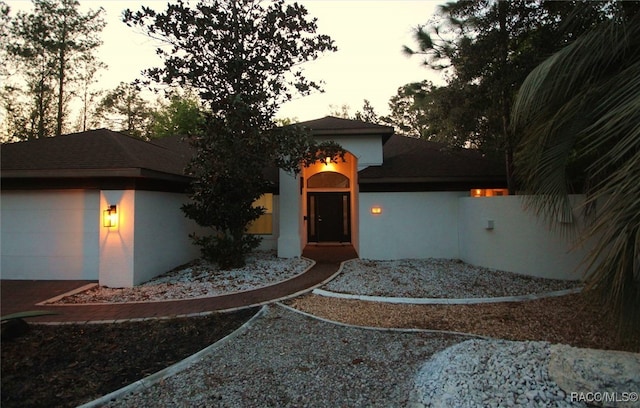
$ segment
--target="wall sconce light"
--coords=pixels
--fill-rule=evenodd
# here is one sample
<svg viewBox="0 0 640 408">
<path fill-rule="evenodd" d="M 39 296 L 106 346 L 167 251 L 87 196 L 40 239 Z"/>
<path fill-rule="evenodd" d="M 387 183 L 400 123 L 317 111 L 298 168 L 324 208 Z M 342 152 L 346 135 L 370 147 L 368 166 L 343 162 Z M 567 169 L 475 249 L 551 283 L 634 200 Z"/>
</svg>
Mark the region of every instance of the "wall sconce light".
<svg viewBox="0 0 640 408">
<path fill-rule="evenodd" d="M 117 207 L 116 205 L 110 205 L 109 208 L 103 211 L 103 226 L 108 228 L 112 228 L 117 227 L 118 220 Z"/>
<path fill-rule="evenodd" d="M 382 214 L 382 208 L 378 206 L 373 206 L 375 207 L 371 207 L 371 214 L 375 215 L 379 215 Z"/>
</svg>

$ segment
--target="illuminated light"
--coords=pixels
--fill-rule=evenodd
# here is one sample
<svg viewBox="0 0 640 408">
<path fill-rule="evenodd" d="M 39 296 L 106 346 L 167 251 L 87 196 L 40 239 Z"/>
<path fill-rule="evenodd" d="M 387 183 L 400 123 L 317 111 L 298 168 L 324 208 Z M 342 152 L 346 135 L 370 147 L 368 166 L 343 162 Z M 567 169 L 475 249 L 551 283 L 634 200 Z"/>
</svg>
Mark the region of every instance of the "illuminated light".
<svg viewBox="0 0 640 408">
<path fill-rule="evenodd" d="M 482 197 L 483 195 L 483 190 L 481 189 L 473 189 L 472 192 L 472 197 Z"/>
<path fill-rule="evenodd" d="M 382 208 L 378 206 L 373 206 L 375 207 L 371 207 L 371 214 L 375 215 L 379 215 L 382 214 Z"/>
<path fill-rule="evenodd" d="M 109 208 L 103 211 L 103 226 L 109 228 L 113 228 L 117 227 L 118 221 L 117 205 L 110 205 Z"/>
<path fill-rule="evenodd" d="M 330 157 L 326 157 L 324 160 L 325 167 L 326 166 L 327 166 L 331 163 L 331 159 Z"/>
</svg>

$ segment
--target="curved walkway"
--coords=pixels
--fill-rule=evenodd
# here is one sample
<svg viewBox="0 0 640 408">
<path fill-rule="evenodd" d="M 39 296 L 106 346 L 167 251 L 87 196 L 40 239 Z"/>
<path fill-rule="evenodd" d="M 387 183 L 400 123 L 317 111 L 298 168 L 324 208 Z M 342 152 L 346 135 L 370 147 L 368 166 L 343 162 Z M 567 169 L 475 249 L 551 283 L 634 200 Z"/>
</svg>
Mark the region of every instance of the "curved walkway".
<svg viewBox="0 0 640 408">
<path fill-rule="evenodd" d="M 38 303 L 78 288 L 92 282 L 84 281 L 21 281 L 1 280 L 1 315 L 34 310 L 47 310 L 58 314 L 29 318 L 31 322 L 46 323 L 109 322 L 205 314 L 216 311 L 230 310 L 269 303 L 307 291 L 319 285 L 336 273 L 341 262 L 358 256 L 352 246 L 309 246 L 305 250 L 302 255 L 315 261 L 315 265 L 306 272 L 291 279 L 267 287 L 236 293 L 206 298 L 160 302 L 89 305 L 63 306 L 55 305 L 37 306 Z"/>
</svg>

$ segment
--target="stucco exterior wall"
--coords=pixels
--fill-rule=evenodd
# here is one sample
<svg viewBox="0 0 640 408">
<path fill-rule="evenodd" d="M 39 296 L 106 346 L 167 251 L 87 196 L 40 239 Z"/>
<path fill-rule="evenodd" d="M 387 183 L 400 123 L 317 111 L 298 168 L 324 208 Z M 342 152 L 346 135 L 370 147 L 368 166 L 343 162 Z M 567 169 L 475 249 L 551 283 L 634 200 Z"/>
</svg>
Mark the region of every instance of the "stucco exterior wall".
<svg viewBox="0 0 640 408">
<path fill-rule="evenodd" d="M 100 284 L 112 287 L 130 287 L 144 282 L 175 267 L 199 257 L 199 248 L 194 245 L 188 235 L 200 229 L 194 222 L 186 218 L 180 208 L 186 199 L 185 195 L 177 193 L 125 190 L 111 190 L 101 192 L 102 207 L 106 208 L 110 204 L 118 205 L 119 224 L 117 229 L 101 228 Z"/>
<path fill-rule="evenodd" d="M 578 268 L 587 251 L 585 247 L 577 247 L 567 238 L 548 228 L 544 221 L 523 208 L 523 196 L 505 196 L 503 197 L 469 198 L 460 198 L 459 215 L 460 259 L 471 264 L 533 276 L 560 279 L 581 279 L 583 270 Z M 579 211 L 574 210 L 574 223 L 580 223 Z M 487 229 L 489 221 L 493 221 L 493 229 Z M 579 197 L 574 197 L 574 201 L 579 201 Z"/>
<path fill-rule="evenodd" d="M 280 169 L 279 174 L 279 187 L 280 191 L 279 200 L 279 221 L 278 219 L 279 228 L 277 242 L 278 256 L 282 258 L 288 258 L 299 257 L 302 253 L 302 219 L 300 185 L 299 177 L 293 176 Z"/>
<path fill-rule="evenodd" d="M 458 258 L 458 200 L 468 192 L 402 192 L 360 193 L 359 205 L 359 256 L 364 259 L 388 260 L 406 258 Z M 377 215 L 371 214 L 371 208 L 375 206 L 382 208 L 382 213 Z"/>
<path fill-rule="evenodd" d="M 193 260 L 199 257 L 199 248 L 192 243 L 188 235 L 200 229 L 195 222 L 186 218 L 181 209 L 182 204 L 186 202 L 185 194 L 147 191 L 136 191 L 135 206 L 135 258 L 134 263 L 135 273 L 133 285 L 137 285 L 173 268 Z"/>
<path fill-rule="evenodd" d="M 319 141 L 333 140 L 342 146 L 346 150 L 354 155 L 357 159 L 358 170 L 374 165 L 381 165 L 383 162 L 383 150 L 382 139 L 380 135 L 358 135 L 357 137 L 341 136 L 322 137 L 316 136 L 315 139 Z"/>
<path fill-rule="evenodd" d="M 98 278 L 99 230 L 99 192 L 95 190 L 78 190 L 24 191 L 8 190 L 1 193 L 0 230 L 1 230 L 0 253 L 1 262 L 0 275 L 2 279 L 68 280 L 94 280 Z"/>
</svg>

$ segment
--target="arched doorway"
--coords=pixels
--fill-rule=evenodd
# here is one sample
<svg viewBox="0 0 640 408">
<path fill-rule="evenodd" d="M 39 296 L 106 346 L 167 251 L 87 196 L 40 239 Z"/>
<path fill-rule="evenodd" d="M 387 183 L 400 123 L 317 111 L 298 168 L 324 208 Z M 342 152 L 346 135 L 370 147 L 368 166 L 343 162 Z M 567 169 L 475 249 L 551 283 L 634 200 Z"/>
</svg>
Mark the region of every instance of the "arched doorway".
<svg viewBox="0 0 640 408">
<path fill-rule="evenodd" d="M 307 211 L 308 221 L 307 236 L 308 242 L 351 242 L 351 236 L 350 183 L 349 178 L 340 173 L 328 171 L 315 174 L 307 179 Z"/>
<path fill-rule="evenodd" d="M 352 154 L 346 153 L 344 162 L 334 163 L 317 163 L 303 170 L 303 211 L 305 215 L 306 242 L 314 244 L 331 243 L 354 243 L 354 234 L 353 225 L 358 225 L 355 221 L 357 208 L 355 189 L 357 182 L 357 159 Z"/>
</svg>

